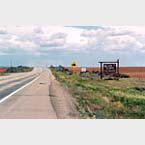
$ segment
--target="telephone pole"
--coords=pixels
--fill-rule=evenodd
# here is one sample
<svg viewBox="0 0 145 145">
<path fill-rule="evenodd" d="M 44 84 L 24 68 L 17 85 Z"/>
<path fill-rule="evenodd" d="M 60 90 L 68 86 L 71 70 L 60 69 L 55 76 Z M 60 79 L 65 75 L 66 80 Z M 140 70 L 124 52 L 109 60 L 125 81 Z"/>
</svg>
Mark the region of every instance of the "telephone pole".
<svg viewBox="0 0 145 145">
<path fill-rule="evenodd" d="M 10 68 L 12 68 L 12 60 L 10 60 Z"/>
</svg>

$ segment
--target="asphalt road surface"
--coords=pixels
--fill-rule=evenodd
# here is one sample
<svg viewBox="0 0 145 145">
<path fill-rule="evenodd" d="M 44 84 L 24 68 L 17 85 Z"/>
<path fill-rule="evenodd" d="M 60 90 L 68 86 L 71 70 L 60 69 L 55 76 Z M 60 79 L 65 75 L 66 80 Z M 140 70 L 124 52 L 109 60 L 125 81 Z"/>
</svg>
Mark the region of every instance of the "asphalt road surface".
<svg viewBox="0 0 145 145">
<path fill-rule="evenodd" d="M 35 68 L 32 72 L 24 73 L 17 73 L 6 76 L 0 77 L 0 100 L 2 99 L 16 90 L 28 83 L 34 79 L 39 76 L 42 71 L 42 69 L 40 68 Z"/>
<path fill-rule="evenodd" d="M 12 74 L 14 75 L 0 77 L 0 118 L 17 119 L 48 119 L 67 118 L 75 118 L 79 117 L 68 94 L 60 85 L 54 78 L 50 70 L 46 68 L 34 68 L 33 72 L 26 73 Z M 53 96 L 50 95 L 52 94 Z"/>
</svg>

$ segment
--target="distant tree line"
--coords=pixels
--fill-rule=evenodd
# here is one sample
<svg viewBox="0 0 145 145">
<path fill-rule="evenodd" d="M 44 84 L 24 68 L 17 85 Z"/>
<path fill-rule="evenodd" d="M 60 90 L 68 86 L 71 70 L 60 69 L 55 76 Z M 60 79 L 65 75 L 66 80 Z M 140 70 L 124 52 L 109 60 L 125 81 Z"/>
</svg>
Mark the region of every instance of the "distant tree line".
<svg viewBox="0 0 145 145">
<path fill-rule="evenodd" d="M 19 66 L 15 67 L 11 67 L 7 69 L 6 73 L 14 73 L 25 72 L 29 72 L 33 70 L 33 67 L 23 66 Z"/>
</svg>

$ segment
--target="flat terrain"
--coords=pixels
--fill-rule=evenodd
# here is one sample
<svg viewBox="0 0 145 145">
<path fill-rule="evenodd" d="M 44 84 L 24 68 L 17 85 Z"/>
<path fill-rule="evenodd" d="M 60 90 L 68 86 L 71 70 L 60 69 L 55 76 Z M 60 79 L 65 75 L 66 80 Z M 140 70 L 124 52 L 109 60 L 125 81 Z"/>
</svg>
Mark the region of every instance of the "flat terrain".
<svg viewBox="0 0 145 145">
<path fill-rule="evenodd" d="M 144 80 L 145 76 L 145 67 L 121 67 L 120 70 L 120 72 L 128 74 L 130 77 L 135 78 L 140 78 L 138 79 L 142 78 L 141 79 L 143 78 Z"/>
<path fill-rule="evenodd" d="M 135 78 L 145 78 L 145 67 L 120 67 L 120 73 L 124 73 L 129 75 L 130 77 Z M 86 70 L 90 72 L 93 71 L 100 71 L 100 68 L 98 67 L 86 67 Z M 80 72 L 81 70 L 82 69 L 78 67 L 74 70 L 72 71 L 76 72 Z M 69 70 L 73 70 L 72 69 L 71 67 L 65 67 L 68 68 Z"/>
<path fill-rule="evenodd" d="M 65 72 L 57 71 L 55 69 L 51 69 L 53 73 L 60 82 L 65 85 L 68 86 L 70 92 L 78 102 L 77 107 L 80 112 L 84 118 L 145 118 L 145 79 L 131 78 L 123 78 L 118 81 L 119 80 L 100 80 L 100 78 L 92 75 L 92 74 L 84 76 L 82 76 L 76 73 L 74 74 L 69 74 Z"/>
<path fill-rule="evenodd" d="M 55 79 L 51 73 L 49 69 L 35 68 L 32 72 L 26 73 L 15 74 L 8 76 L 0 77 L 0 95 L 1 99 L 5 98 L 8 94 L 23 86 L 29 82 L 33 80 L 33 82 L 29 85 L 14 94 L 6 100 L 5 101 L 0 103 L 0 118 L 11 118 L 18 119 L 22 118 L 27 119 L 35 119 L 33 118 L 41 119 L 48 118 L 52 119 L 61 118 L 78 118 L 78 113 L 75 109 L 74 103 L 72 102 L 71 97 L 67 92 Z M 55 88 L 57 88 L 56 92 Z"/>
<path fill-rule="evenodd" d="M 8 68 L 0 68 L 0 73 L 2 73 L 8 70 Z"/>
</svg>

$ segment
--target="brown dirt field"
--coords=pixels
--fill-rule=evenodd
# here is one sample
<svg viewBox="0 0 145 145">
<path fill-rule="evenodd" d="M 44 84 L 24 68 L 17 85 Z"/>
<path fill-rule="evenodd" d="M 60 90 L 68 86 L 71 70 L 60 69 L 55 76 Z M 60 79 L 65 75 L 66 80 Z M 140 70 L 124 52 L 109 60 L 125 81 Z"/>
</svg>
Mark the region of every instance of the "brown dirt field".
<svg viewBox="0 0 145 145">
<path fill-rule="evenodd" d="M 130 75 L 130 77 L 137 78 L 145 78 L 145 67 L 120 67 L 120 73 L 124 73 Z M 86 70 L 90 72 L 94 71 L 98 71 L 101 69 L 98 67 L 86 67 Z M 70 67 L 65 67 L 71 71 L 79 73 L 81 70 L 81 69 L 82 68 L 78 67 L 74 69 Z"/>
<path fill-rule="evenodd" d="M 131 76 L 129 77 L 138 78 L 145 78 L 145 67 L 120 67 L 120 71 L 121 73 L 125 73 L 129 75 Z"/>
<path fill-rule="evenodd" d="M 0 68 L 0 73 L 3 73 L 7 71 L 9 69 L 7 68 Z"/>
</svg>

